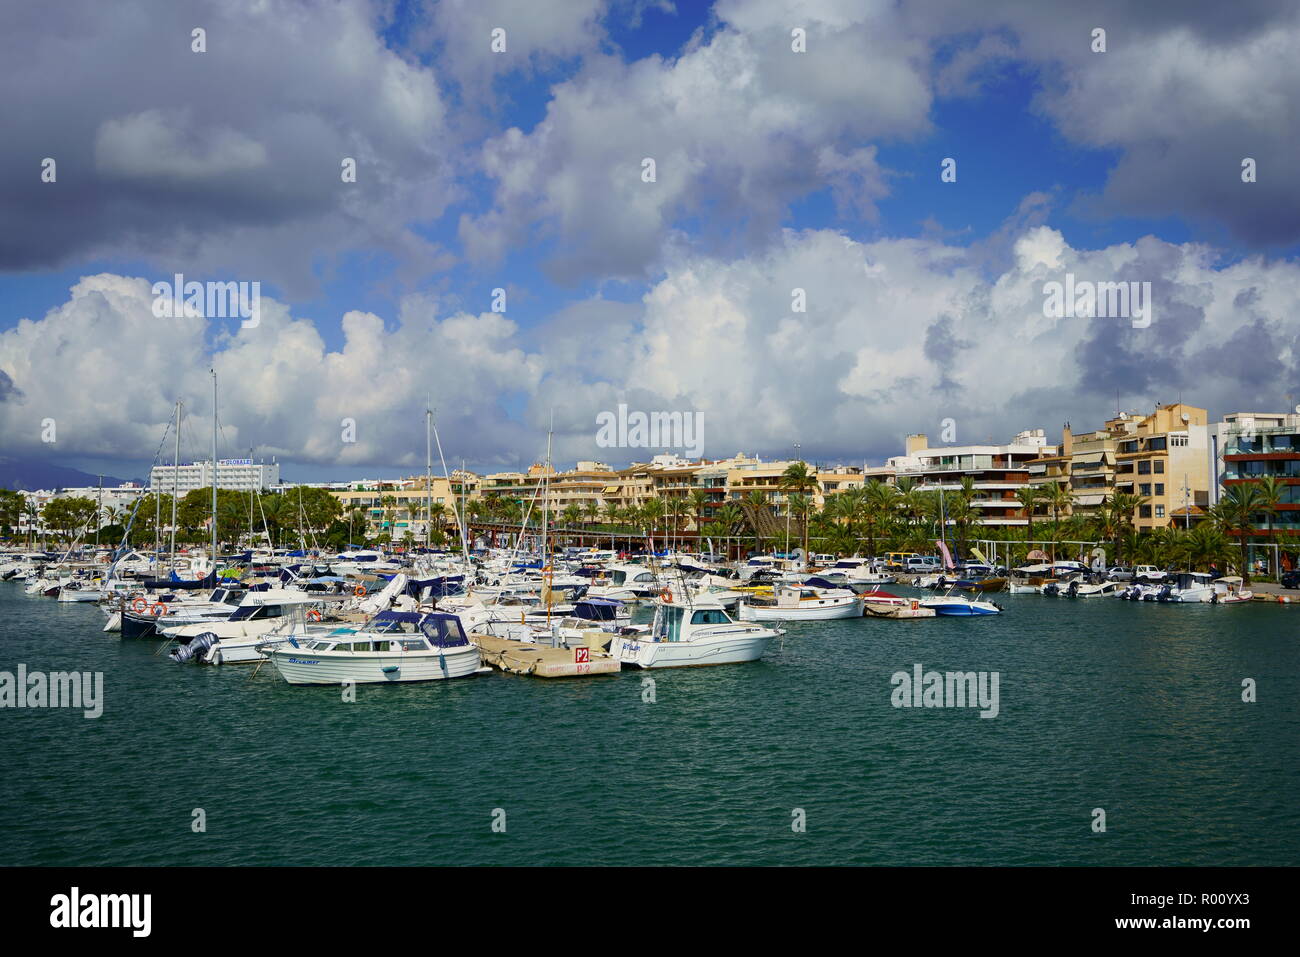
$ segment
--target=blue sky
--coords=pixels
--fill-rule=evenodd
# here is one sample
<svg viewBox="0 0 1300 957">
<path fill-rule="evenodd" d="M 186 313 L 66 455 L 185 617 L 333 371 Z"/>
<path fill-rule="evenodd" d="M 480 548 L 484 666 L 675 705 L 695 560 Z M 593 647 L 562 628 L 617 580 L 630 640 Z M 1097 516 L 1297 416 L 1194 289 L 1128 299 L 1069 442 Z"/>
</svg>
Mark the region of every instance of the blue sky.
<svg viewBox="0 0 1300 957">
<path fill-rule="evenodd" d="M 0 254 L 0 393 L 11 433 L 0 452 L 139 475 L 174 393 L 196 390 L 204 348 L 230 362 L 232 444 L 280 456 L 291 479 L 409 472 L 410 426 L 426 392 L 446 391 L 448 441 L 481 470 L 528 463 L 545 444 L 537 425 L 566 396 L 559 455 L 634 460 L 638 452 L 599 453 L 583 421 L 622 396 L 708 412 L 721 434 L 707 454 L 779 453 L 797 432 L 817 455 L 854 462 L 896 451 L 904 427 L 922 428 L 956 400 L 939 365 L 945 336 L 973 351 L 982 340 L 951 333 L 953 312 L 1024 279 L 1041 262 L 1119 263 L 1143 236 L 1157 241 L 1137 256 L 1158 282 L 1186 276 L 1189 263 L 1224 281 L 1223 310 L 1171 293 L 1179 340 L 1121 341 L 1115 348 L 1158 354 L 1153 367 L 1129 375 L 1133 403 L 1203 382 L 1195 336 L 1263 336 L 1281 364 L 1275 389 L 1249 388 L 1239 400 L 1263 401 L 1295 391 L 1284 296 L 1270 264 L 1291 268 L 1297 252 L 1296 186 L 1280 183 L 1271 162 L 1296 144 L 1280 119 L 1161 89 L 1171 70 L 1194 78 L 1227 61 L 1262 63 L 1260 51 L 1294 36 L 1296 17 L 1252 5 L 1225 35 L 1210 4 L 1141 15 L 1104 3 L 1094 17 L 1109 24 L 1111 51 L 1088 51 L 1089 18 L 991 2 L 983 13 L 949 3 L 864 5 L 850 16 L 833 0 L 781 6 L 753 0 L 718 3 L 596 2 L 566 25 L 504 0 L 480 5 L 338 2 L 351 28 L 315 22 L 318 76 L 332 83 L 346 62 L 363 79 L 300 103 L 285 88 L 301 50 L 270 67 L 230 41 L 240 29 L 274 34 L 291 11 L 189 4 L 173 23 L 212 22 L 210 61 L 175 51 L 177 90 L 160 94 L 145 76 L 102 69 L 115 55 L 96 45 L 102 84 L 68 121 L 67 143 L 44 142 L 39 117 L 76 92 L 51 73 L 41 94 L 24 85 L 9 103 L 18 136 L 5 146 L 4 168 L 26 169 L 47 150 L 67 158 L 59 185 L 24 184 L 12 198 L 36 237 Z M 286 385 L 286 399 L 332 423 L 345 369 L 365 380 L 341 322 L 347 312 L 374 313 L 394 340 L 377 366 L 402 383 L 382 442 L 333 457 L 318 438 L 283 435 L 285 416 L 242 397 L 260 381 L 228 322 L 177 344 L 193 362 L 122 411 L 103 439 L 44 448 L 24 439 L 43 399 L 32 344 L 57 341 L 81 276 L 168 278 L 178 269 L 189 279 L 255 278 L 286 311 L 286 330 L 313 330 L 322 347 L 295 340 L 297 365 L 321 363 L 320 397 Z M 837 386 L 787 415 L 779 394 L 738 395 L 724 412 L 676 367 L 656 328 L 699 329 L 655 309 L 718 311 L 718 297 L 751 319 L 759 276 L 834 235 L 849 241 L 868 273 L 888 276 L 889 301 L 928 287 L 924 269 L 960 284 L 944 302 L 914 308 L 924 330 L 893 387 L 920 390 L 925 416 L 824 426 L 827 407 L 875 409 L 887 388 L 858 380 L 879 363 L 867 355 L 806 374 Z M 1047 397 L 1048 381 L 991 394 L 973 356 L 969 381 L 985 383 L 974 430 L 1055 429 L 1073 401 L 1085 416 L 1102 407 L 1077 388 L 1102 371 L 1080 365 L 1081 343 L 1057 355 L 1059 390 Z M 319 187 L 306 145 L 276 138 L 306 114 L 322 140 L 362 149 L 363 203 L 354 206 Z M 661 194 L 646 208 L 599 155 L 619 156 L 624 139 L 630 152 L 663 145 Z M 15 17 L 8 32 L 14 53 L 56 42 L 59 24 Z M 428 368 L 416 365 L 421 342 L 400 318 L 428 315 L 443 335 Z M 265 97 L 246 117 L 238 88 L 194 71 L 214 61 Z M 1238 203 L 1237 156 L 1258 155 L 1268 181 Z M 480 56 L 487 25 L 501 22 L 513 38 L 513 61 Z M 1293 93 L 1294 70 L 1268 63 L 1258 87 Z M 789 60 L 788 24 L 808 25 L 808 61 Z M 131 44 L 171 43 L 165 20 L 115 54 L 131 60 Z M 508 328 L 490 315 L 493 287 L 509 289 Z M 118 29 L 85 7 L 87 42 Z M 120 354 L 102 359 L 121 381 L 140 374 Z M 1008 420 L 1032 393 L 1043 421 Z M 1237 398 L 1229 375 L 1206 397 L 1225 405 Z M 196 170 L 196 157 L 230 156 L 230 168 Z M 940 182 L 943 158 L 957 159 L 957 183 Z M 64 418 L 90 417 L 91 408 L 68 399 Z M 754 326 L 754 339 L 775 343 L 780 329 Z M 705 276 L 711 295 L 682 292 Z M 42 325 L 23 334 L 22 317 Z"/>
</svg>

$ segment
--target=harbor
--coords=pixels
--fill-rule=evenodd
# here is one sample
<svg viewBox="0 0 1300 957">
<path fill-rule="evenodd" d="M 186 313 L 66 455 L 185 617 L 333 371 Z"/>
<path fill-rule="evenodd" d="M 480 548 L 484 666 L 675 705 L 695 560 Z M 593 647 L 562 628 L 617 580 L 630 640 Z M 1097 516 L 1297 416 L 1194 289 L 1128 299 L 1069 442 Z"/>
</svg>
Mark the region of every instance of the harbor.
<svg viewBox="0 0 1300 957">
<path fill-rule="evenodd" d="M 899 864 L 1287 864 L 1299 853 L 1293 808 L 1280 798 L 1299 784 L 1293 754 L 1300 723 L 1300 662 L 1292 610 L 1252 604 L 1234 609 L 1004 594 L 1002 616 L 898 622 L 864 618 L 792 623 L 761 659 L 746 665 L 623 672 L 598 678 L 543 680 L 498 672 L 425 683 L 357 686 L 356 702 L 346 703 L 338 687 L 289 685 L 266 666 L 182 667 L 155 653 L 160 643 L 112 637 L 94 605 L 37 599 L 12 582 L 0 584 L 7 658 L 49 671 L 80 670 L 104 673 L 103 715 L 92 721 L 73 711 L 7 711 L 22 747 L 7 751 L 10 800 L 0 810 L 7 864 L 335 864 L 339 848 L 321 836 L 346 828 L 350 864 Z M 990 722 L 973 713 L 907 712 L 891 708 L 889 675 L 916 662 L 940 668 L 986 667 L 1002 672 L 1000 714 Z M 1111 807 L 1112 827 L 1104 842 L 1087 840 L 1089 809 Z M 1241 704 L 1241 678 L 1260 680 L 1260 711 Z M 403 832 L 408 815 L 433 807 L 440 811 L 418 834 Z M 792 807 L 806 808 L 811 826 L 801 840 L 789 832 Z M 509 815 L 507 836 L 489 830 L 494 807 Z M 208 833 L 190 831 L 195 807 L 208 812 Z"/>
</svg>

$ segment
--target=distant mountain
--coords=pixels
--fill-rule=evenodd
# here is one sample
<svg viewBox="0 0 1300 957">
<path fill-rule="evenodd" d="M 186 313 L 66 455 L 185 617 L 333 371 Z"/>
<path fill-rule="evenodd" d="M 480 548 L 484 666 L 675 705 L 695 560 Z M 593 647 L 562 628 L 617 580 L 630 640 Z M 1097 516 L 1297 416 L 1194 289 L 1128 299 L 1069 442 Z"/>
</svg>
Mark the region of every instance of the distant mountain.
<svg viewBox="0 0 1300 957">
<path fill-rule="evenodd" d="M 96 486 L 99 481 L 99 476 L 68 467 L 59 466 L 40 461 L 16 459 L 0 456 L 0 487 L 18 490 L 32 490 Z M 120 485 L 125 480 L 104 474 L 103 483 L 105 487 Z M 144 484 L 142 480 L 134 480 Z"/>
</svg>

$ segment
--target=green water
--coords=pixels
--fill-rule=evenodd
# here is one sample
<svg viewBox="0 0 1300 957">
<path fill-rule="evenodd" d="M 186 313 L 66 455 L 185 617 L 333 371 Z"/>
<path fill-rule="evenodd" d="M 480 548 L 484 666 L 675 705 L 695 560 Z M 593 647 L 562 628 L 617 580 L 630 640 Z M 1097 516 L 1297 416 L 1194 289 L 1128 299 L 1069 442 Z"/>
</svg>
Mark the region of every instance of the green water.
<svg viewBox="0 0 1300 957">
<path fill-rule="evenodd" d="M 357 864 L 877 864 L 904 865 L 1066 864 L 1295 864 L 1299 862 L 1300 606 L 1185 607 L 1003 595 L 1006 614 L 993 619 L 867 620 L 797 624 L 761 663 L 556 682 L 495 674 L 450 682 L 359 688 L 357 703 L 344 703 L 338 689 L 290 688 L 271 669 L 182 667 L 154 654 L 157 645 L 103 634 L 99 609 L 25 596 L 18 584 L 0 583 L 0 669 L 102 671 L 105 679 L 105 713 L 95 721 L 69 710 L 0 710 L 0 865 Z M 998 671 L 1001 714 L 989 721 L 972 709 L 895 709 L 889 676 L 920 662 L 928 669 Z M 1241 702 L 1242 678 L 1258 681 L 1258 702 Z M 1105 808 L 1107 831 L 1093 834 L 1091 811 Z M 194 808 L 206 811 L 206 833 L 190 829 Z M 806 833 L 790 828 L 795 807 L 806 812 Z M 642 701 L 646 674 L 655 679 L 655 703 Z M 505 833 L 491 829 L 497 808 L 505 810 Z"/>
</svg>

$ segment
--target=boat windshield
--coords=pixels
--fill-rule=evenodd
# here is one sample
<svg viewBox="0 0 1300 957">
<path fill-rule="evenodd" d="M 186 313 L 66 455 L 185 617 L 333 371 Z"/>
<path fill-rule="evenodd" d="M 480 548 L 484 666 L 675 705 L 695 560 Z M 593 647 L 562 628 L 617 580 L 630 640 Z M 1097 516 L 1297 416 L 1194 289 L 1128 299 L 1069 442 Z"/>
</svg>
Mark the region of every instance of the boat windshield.
<svg viewBox="0 0 1300 957">
<path fill-rule="evenodd" d="M 701 609 L 695 611 L 692 615 L 691 624 L 699 625 L 729 624 L 730 620 L 726 614 L 722 609 Z"/>
</svg>

